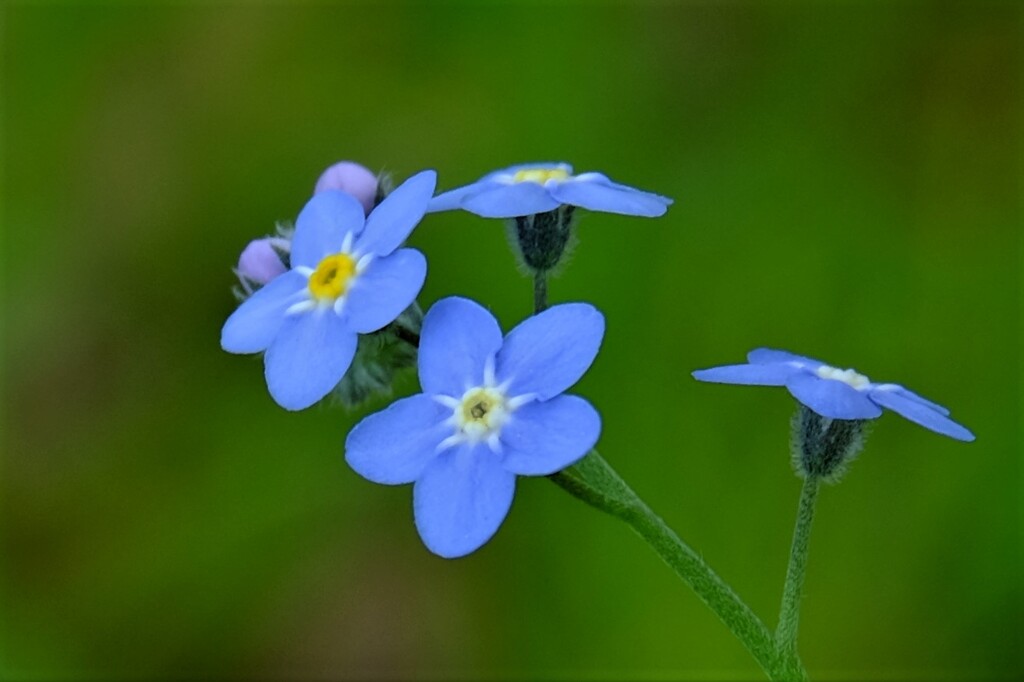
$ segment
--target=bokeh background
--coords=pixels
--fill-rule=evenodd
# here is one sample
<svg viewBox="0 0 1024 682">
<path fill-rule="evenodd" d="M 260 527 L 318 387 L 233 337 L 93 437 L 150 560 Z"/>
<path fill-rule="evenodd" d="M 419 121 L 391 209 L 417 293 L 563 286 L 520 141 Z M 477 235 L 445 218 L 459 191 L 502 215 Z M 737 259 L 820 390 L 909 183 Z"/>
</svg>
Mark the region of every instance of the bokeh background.
<svg viewBox="0 0 1024 682">
<path fill-rule="evenodd" d="M 559 159 L 677 199 L 667 216 L 653 221 L 595 214 L 584 217 L 572 265 L 551 286 L 552 300 L 589 300 L 606 312 L 609 330 L 598 361 L 576 389 L 603 412 L 602 452 L 770 625 L 775 622 L 799 488 L 788 462 L 788 422 L 794 404 L 785 391 L 697 384 L 690 369 L 739 361 L 753 346 L 779 346 L 904 384 L 950 407 L 979 436 L 975 444 L 954 443 L 888 413 L 842 485 L 824 490 L 815 524 L 802 621 L 801 653 L 819 679 L 1001 679 L 1022 674 L 1021 337 L 1022 5 L 1008 2 L 364 3 L 104 3 L 6 2 L 2 7 L 2 547 L 2 677 L 23 679 L 180 678 L 758 679 L 756 664 L 718 621 L 626 526 L 583 505 L 544 479 L 522 479 L 510 517 L 492 542 L 467 559 L 445 562 L 424 550 L 411 523 L 410 489 L 371 485 L 346 468 L 341 454 L 345 433 L 383 399 L 355 413 L 328 406 L 287 414 L 268 398 L 258 357 L 231 356 L 218 349 L 220 325 L 233 308 L 231 268 L 244 244 L 297 215 L 322 168 L 344 157 L 403 177 L 435 167 L 445 190 L 512 162 Z M 431 262 L 423 304 L 457 293 L 485 302 L 509 328 L 530 312 L 531 287 L 515 268 L 500 223 L 462 214 L 429 215 L 410 240 Z M 416 392 L 415 376 L 405 375 L 394 395 Z"/>
</svg>

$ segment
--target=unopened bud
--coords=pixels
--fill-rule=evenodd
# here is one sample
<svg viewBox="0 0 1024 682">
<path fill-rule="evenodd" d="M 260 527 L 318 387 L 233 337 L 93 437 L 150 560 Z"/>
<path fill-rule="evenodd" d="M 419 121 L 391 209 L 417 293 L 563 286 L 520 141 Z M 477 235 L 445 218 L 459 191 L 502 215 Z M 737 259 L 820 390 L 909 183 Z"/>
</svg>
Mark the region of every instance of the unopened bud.
<svg viewBox="0 0 1024 682">
<path fill-rule="evenodd" d="M 281 256 L 282 253 L 287 254 L 290 249 L 290 245 L 286 240 L 278 238 L 264 238 L 251 241 L 243 251 L 239 259 L 237 269 L 238 275 L 256 284 L 264 285 L 287 270 L 286 266 Z"/>
<path fill-rule="evenodd" d="M 362 205 L 366 214 L 370 213 L 374 206 L 378 190 L 378 181 L 376 176 L 367 168 L 357 163 L 349 161 L 342 161 L 332 165 L 321 174 L 315 186 L 314 193 L 318 193 L 331 190 L 342 191 L 356 198 Z"/>
</svg>

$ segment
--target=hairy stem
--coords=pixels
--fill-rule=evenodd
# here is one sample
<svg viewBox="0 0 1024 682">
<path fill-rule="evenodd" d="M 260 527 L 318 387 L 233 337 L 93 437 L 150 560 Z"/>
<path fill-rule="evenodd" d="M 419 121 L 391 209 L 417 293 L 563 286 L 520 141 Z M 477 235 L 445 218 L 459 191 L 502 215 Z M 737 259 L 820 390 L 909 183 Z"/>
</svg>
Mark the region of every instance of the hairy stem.
<svg viewBox="0 0 1024 682">
<path fill-rule="evenodd" d="M 810 534 L 820 480 L 817 476 L 807 474 L 802 487 L 786 578 L 780 610 L 780 615 L 775 637 L 780 653 L 796 658 L 797 638 L 800 605 L 806 567 Z"/>
<path fill-rule="evenodd" d="M 771 680 L 804 680 L 807 676 L 795 655 L 781 655 L 770 631 L 724 581 L 658 516 L 653 512 L 599 454 L 595 449 L 572 467 L 550 476 L 551 480 L 581 500 L 624 521 L 649 544 L 652 548 L 721 620 L 749 651 Z"/>
<path fill-rule="evenodd" d="M 548 477 L 571 494 L 594 507 L 624 521 L 649 544 L 652 548 L 721 620 L 749 651 L 772 681 L 802 681 L 808 678 L 795 651 L 782 652 L 766 626 L 721 578 L 657 515 L 643 501 L 612 468 L 595 449 L 574 465 Z M 547 308 L 547 272 L 536 270 L 534 276 L 534 310 L 537 314 Z"/>
<path fill-rule="evenodd" d="M 544 271 L 535 271 L 534 276 L 534 312 L 537 313 L 541 312 L 547 308 L 547 273 Z"/>
</svg>

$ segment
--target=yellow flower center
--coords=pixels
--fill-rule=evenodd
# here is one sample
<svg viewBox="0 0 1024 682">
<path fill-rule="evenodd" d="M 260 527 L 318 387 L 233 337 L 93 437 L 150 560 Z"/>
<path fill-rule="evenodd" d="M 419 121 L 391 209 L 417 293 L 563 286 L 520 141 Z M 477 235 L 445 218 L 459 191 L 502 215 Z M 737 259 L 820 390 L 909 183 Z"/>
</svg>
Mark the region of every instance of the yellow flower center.
<svg viewBox="0 0 1024 682">
<path fill-rule="evenodd" d="M 841 381 L 856 389 L 870 385 L 870 380 L 864 375 L 858 373 L 852 369 L 841 370 L 841 369 L 825 365 L 818 368 L 816 372 L 820 378 L 825 379 Z"/>
<path fill-rule="evenodd" d="M 563 181 L 570 177 L 569 172 L 562 168 L 528 168 L 517 171 L 513 177 L 513 182 L 517 183 L 526 182 L 533 182 L 539 184 L 543 184 L 550 180 Z"/>
<path fill-rule="evenodd" d="M 311 294 L 318 299 L 336 299 L 344 294 L 350 281 L 356 272 L 356 261 L 349 255 L 345 253 L 339 253 L 325 257 L 321 260 L 316 269 L 309 278 L 308 287 Z"/>
<path fill-rule="evenodd" d="M 503 394 L 493 389 L 480 387 L 468 390 L 463 396 L 460 404 L 456 411 L 456 417 L 458 425 L 463 432 L 472 438 L 481 438 L 500 428 L 507 418 L 506 400 Z"/>
</svg>

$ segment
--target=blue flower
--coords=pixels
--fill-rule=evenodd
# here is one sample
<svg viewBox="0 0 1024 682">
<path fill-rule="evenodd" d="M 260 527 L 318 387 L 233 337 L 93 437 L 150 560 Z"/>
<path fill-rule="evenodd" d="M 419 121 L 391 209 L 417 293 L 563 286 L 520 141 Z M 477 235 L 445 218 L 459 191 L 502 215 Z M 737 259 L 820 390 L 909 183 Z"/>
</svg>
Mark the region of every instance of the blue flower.
<svg viewBox="0 0 1024 682">
<path fill-rule="evenodd" d="M 493 537 L 511 507 L 517 475 L 547 475 L 565 468 L 584 456 L 596 444 L 601 428 L 600 416 L 586 400 L 562 393 L 578 381 L 593 362 L 604 335 L 604 318 L 594 307 L 583 303 L 560 304 L 524 321 L 503 338 L 497 320 L 479 304 L 455 296 L 437 302 L 424 317 L 419 353 L 419 377 L 424 393 L 396 401 L 385 410 L 364 418 L 350 433 L 346 442 L 346 460 L 357 473 L 373 482 L 390 485 L 414 483 L 413 503 L 416 526 L 427 548 L 442 557 L 453 558 L 473 552 Z"/>
<path fill-rule="evenodd" d="M 266 381 L 275 402 L 290 410 L 304 409 L 324 397 L 339 383 L 351 364 L 357 345 L 357 334 L 373 333 L 393 321 L 413 302 L 424 284 L 427 264 L 421 252 L 399 247 L 423 216 L 437 179 L 435 171 L 423 171 L 403 183 L 366 218 L 360 201 L 341 191 L 324 191 L 314 195 L 299 214 L 291 247 L 291 269 L 276 277 L 247 300 L 228 318 L 222 330 L 221 346 L 232 354 L 265 352 Z"/>
<path fill-rule="evenodd" d="M 665 213 L 672 200 L 662 196 L 615 183 L 603 174 L 593 172 L 573 175 L 571 166 L 563 163 L 536 163 L 514 166 L 488 174 L 475 183 L 440 194 L 431 201 L 427 212 L 435 212 L 460 208 L 480 216 L 490 218 L 511 218 L 549 212 L 564 204 L 595 211 L 646 217 L 658 217 Z"/>
<path fill-rule="evenodd" d="M 969 430 L 948 418 L 949 410 L 899 385 L 890 383 L 873 383 L 865 376 L 850 369 L 839 369 L 813 359 L 778 350 L 761 348 L 747 354 L 748 364 L 723 366 L 692 372 L 696 379 L 709 382 L 750 385 L 785 386 L 798 401 L 825 418 L 848 420 L 874 419 L 881 415 L 883 406 L 926 428 L 958 440 L 972 441 L 976 438 Z"/>
</svg>

